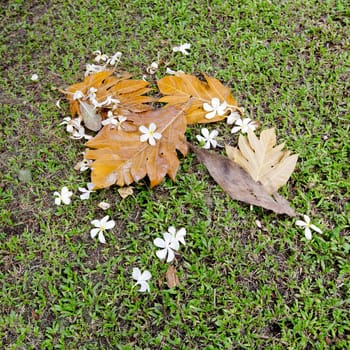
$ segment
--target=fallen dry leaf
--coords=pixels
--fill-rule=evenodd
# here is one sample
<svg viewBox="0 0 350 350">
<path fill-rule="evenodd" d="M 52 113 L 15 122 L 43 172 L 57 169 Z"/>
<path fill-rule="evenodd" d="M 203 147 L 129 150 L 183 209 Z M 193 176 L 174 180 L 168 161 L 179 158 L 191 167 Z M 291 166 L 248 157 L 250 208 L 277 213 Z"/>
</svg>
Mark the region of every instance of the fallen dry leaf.
<svg viewBox="0 0 350 350">
<path fill-rule="evenodd" d="M 120 196 L 124 199 L 133 194 L 133 188 L 132 186 L 128 186 L 126 187 L 122 187 L 118 189 L 118 192 Z"/>
<path fill-rule="evenodd" d="M 180 285 L 179 279 L 178 277 L 176 268 L 172 265 L 170 265 L 167 270 L 166 275 L 166 279 L 167 285 L 169 288 L 173 288 Z"/>
<path fill-rule="evenodd" d="M 266 130 L 262 131 L 259 140 L 253 131 L 248 130 L 248 136 L 240 135 L 237 148 L 226 145 L 226 151 L 229 158 L 238 164 L 246 171 L 250 174 L 254 181 L 261 183 L 270 194 L 275 193 L 281 187 L 286 184 L 295 167 L 298 155 L 290 155 L 290 151 L 281 151 L 284 147 L 284 142 L 276 147 L 276 141 L 275 128 Z"/>
<path fill-rule="evenodd" d="M 209 151 L 201 149 L 189 144 L 190 148 L 194 151 L 200 161 L 204 164 L 215 181 L 222 187 L 225 192 L 229 194 L 231 198 L 242 201 L 246 203 L 262 207 L 266 209 L 271 210 L 279 214 L 286 214 L 292 217 L 295 216 L 295 212 L 290 206 L 288 201 L 277 193 L 274 193 L 272 197 L 267 191 L 262 184 L 254 181 L 248 173 L 233 161 L 223 156 L 217 154 L 213 154 Z"/>
<path fill-rule="evenodd" d="M 105 126 L 95 137 L 87 142 L 85 146 L 92 148 L 86 152 L 85 158 L 94 160 L 91 166 L 92 170 L 91 177 L 96 189 L 105 188 L 115 184 L 121 187 L 139 181 L 147 175 L 150 179 L 151 187 L 158 185 L 167 174 L 174 180 L 179 166 L 179 161 L 177 155 L 177 150 L 186 155 L 188 149 L 185 138 L 186 123 L 182 110 L 175 107 L 162 108 L 163 109 L 134 114 L 127 114 L 127 121 L 122 125 L 126 124 L 125 128 L 111 128 L 110 125 Z M 157 127 L 157 132 L 162 134 L 161 140 L 157 140 L 155 147 L 151 145 L 147 142 L 141 142 L 139 128 L 142 124 L 148 127 L 151 123 L 155 123 Z"/>
<path fill-rule="evenodd" d="M 188 104 L 185 109 L 186 120 L 187 124 L 202 123 L 209 123 L 226 119 L 227 113 L 221 116 L 217 116 L 211 119 L 206 119 L 205 116 L 207 113 L 203 108 L 203 104 L 206 103 L 211 104 L 212 98 L 218 98 L 222 104 L 225 100 L 229 108 L 234 110 L 238 109 L 236 100 L 232 96 L 229 88 L 224 86 L 221 82 L 214 78 L 206 76 L 205 75 L 206 83 L 193 76 L 179 72 L 176 76 L 166 76 L 157 82 L 159 90 L 165 96 L 160 98 L 158 102 L 164 102 L 169 104 L 167 105 L 183 105 Z"/>
</svg>

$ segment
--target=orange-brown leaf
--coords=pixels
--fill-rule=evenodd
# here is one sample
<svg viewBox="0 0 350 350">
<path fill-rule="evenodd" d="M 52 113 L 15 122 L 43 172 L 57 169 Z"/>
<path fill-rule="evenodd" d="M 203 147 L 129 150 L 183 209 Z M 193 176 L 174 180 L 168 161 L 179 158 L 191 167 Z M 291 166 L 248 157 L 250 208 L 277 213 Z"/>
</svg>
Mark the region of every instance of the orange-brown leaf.
<svg viewBox="0 0 350 350">
<path fill-rule="evenodd" d="M 205 76 L 206 82 L 200 80 L 194 76 L 182 73 L 175 76 L 167 76 L 158 81 L 158 86 L 160 91 L 164 96 L 159 99 L 159 102 L 164 102 L 170 105 L 182 105 L 187 104 L 185 111 L 186 120 L 188 124 L 215 122 L 226 118 L 229 109 L 233 110 L 237 109 L 237 103 L 231 94 L 230 89 L 224 86 L 221 82 L 214 78 Z M 218 98 L 222 104 L 225 100 L 228 106 L 227 113 L 221 116 L 217 115 L 211 119 L 204 118 L 208 112 L 203 109 L 203 104 L 206 103 L 211 104 L 212 98 Z"/>
<path fill-rule="evenodd" d="M 73 96 L 76 91 L 80 91 L 86 96 L 90 88 L 96 88 L 96 99 L 99 103 L 103 101 L 108 97 L 111 97 L 120 101 L 117 112 L 121 114 L 126 111 L 137 112 L 141 112 L 151 110 L 152 108 L 148 103 L 156 101 L 155 98 L 143 95 L 147 93 L 153 89 L 147 88 L 149 83 L 143 80 L 131 80 L 129 74 L 125 74 L 119 77 L 111 74 L 115 73 L 112 69 L 107 71 L 102 71 L 85 77 L 84 81 L 70 86 L 67 90 L 66 94 L 70 104 L 70 109 L 72 116 L 78 115 L 81 116 L 81 108 L 79 100 L 74 100 Z M 90 103 L 88 98 L 86 97 L 82 99 L 86 103 Z M 109 108 L 111 106 L 103 106 Z"/>
<path fill-rule="evenodd" d="M 92 139 L 88 141 L 86 145 L 91 149 L 86 152 L 85 158 L 94 160 L 92 166 L 92 183 L 94 183 L 96 188 L 105 188 L 115 184 L 119 186 L 129 185 L 134 182 L 138 182 L 147 175 L 150 179 L 151 187 L 158 185 L 167 174 L 174 180 L 180 163 L 177 157 L 177 150 L 186 155 L 188 150 L 184 135 L 186 128 L 186 124 L 183 112 L 181 109 L 174 107 L 169 107 L 163 109 L 134 114 L 129 113 L 124 127 L 114 129 L 107 125 Z M 162 134 L 161 139 L 156 141 L 156 145 L 152 146 L 147 142 L 140 142 L 140 135 L 139 126 L 143 125 L 147 127 L 153 122 L 157 127 L 156 131 Z"/>
</svg>

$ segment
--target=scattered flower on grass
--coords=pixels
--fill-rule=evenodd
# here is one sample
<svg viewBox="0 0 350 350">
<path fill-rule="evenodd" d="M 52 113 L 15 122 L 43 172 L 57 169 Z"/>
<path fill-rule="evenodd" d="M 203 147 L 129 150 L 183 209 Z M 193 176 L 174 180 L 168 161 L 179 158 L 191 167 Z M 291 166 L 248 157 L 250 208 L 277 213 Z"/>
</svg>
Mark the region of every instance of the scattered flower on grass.
<svg viewBox="0 0 350 350">
<path fill-rule="evenodd" d="M 217 98 L 212 98 L 211 103 L 212 104 L 204 103 L 203 104 L 203 109 L 207 112 L 208 112 L 205 116 L 206 119 L 211 119 L 215 117 L 216 115 L 221 116 L 226 112 L 226 110 L 227 104 L 225 100 L 223 103 L 220 103 L 220 100 Z"/>
<path fill-rule="evenodd" d="M 79 129 L 73 131 L 71 138 L 74 139 L 81 139 L 83 138 L 87 140 L 92 139 L 92 136 L 87 134 L 85 134 L 85 128 L 81 126 L 80 125 Z"/>
<path fill-rule="evenodd" d="M 312 238 L 312 234 L 311 229 L 319 233 L 323 233 L 321 232 L 323 231 L 316 226 L 312 224 L 311 225 L 311 220 L 309 216 L 307 215 L 303 215 L 304 221 L 300 220 L 297 220 L 296 223 L 297 226 L 304 228 L 305 236 L 306 239 L 311 240 Z"/>
<path fill-rule="evenodd" d="M 120 62 L 120 59 L 122 55 L 122 53 L 118 51 L 119 52 L 117 52 L 108 60 L 108 64 L 112 66 L 113 66 Z"/>
<path fill-rule="evenodd" d="M 76 118 L 72 119 L 71 117 L 65 117 L 64 119 L 63 117 L 63 122 L 62 122 L 58 125 L 66 125 L 66 131 L 69 133 L 73 133 L 80 128 L 81 128 L 81 122 L 80 118 Z"/>
<path fill-rule="evenodd" d="M 252 119 L 248 118 L 245 118 L 242 120 L 243 119 L 238 119 L 235 123 L 236 126 L 231 129 L 231 133 L 236 133 L 240 131 L 240 132 L 244 134 L 248 132 L 249 129 L 253 131 L 256 129 L 256 123 L 250 120 Z"/>
<path fill-rule="evenodd" d="M 100 61 L 106 62 L 108 59 L 109 58 L 108 55 L 100 53 L 102 52 L 98 50 L 93 52 L 93 55 L 95 55 L 94 61 L 98 63 L 100 63 Z"/>
<path fill-rule="evenodd" d="M 86 70 L 84 76 L 85 74 L 85 77 L 91 74 L 103 71 L 104 69 L 105 71 L 105 66 L 103 66 L 92 64 L 86 64 Z"/>
<path fill-rule="evenodd" d="M 147 73 L 151 74 L 151 75 L 156 73 L 157 72 L 159 68 L 159 64 L 156 62 L 152 62 L 150 66 L 148 67 L 147 68 Z"/>
<path fill-rule="evenodd" d="M 148 283 L 147 281 L 151 279 L 152 275 L 151 274 L 148 270 L 145 270 L 142 274 L 139 268 L 133 268 L 132 276 L 135 281 L 136 279 L 136 284 L 134 285 L 140 285 L 140 287 L 139 291 L 142 292 L 150 292 L 150 288 Z"/>
<path fill-rule="evenodd" d="M 97 206 L 103 210 L 106 210 L 110 208 L 111 206 L 109 203 L 105 202 L 100 202 Z"/>
<path fill-rule="evenodd" d="M 61 192 L 60 193 L 56 191 L 54 192 L 55 200 L 55 204 L 57 205 L 61 205 L 61 203 L 63 203 L 67 205 L 71 203 L 71 197 L 73 194 L 73 192 L 69 191 L 67 187 L 65 185 L 61 190 Z"/>
<path fill-rule="evenodd" d="M 98 235 L 98 240 L 102 243 L 106 243 L 105 239 L 104 234 L 105 231 L 111 229 L 115 226 L 115 221 L 113 220 L 107 221 L 109 220 L 109 216 L 108 215 L 99 220 L 94 220 L 90 223 L 96 227 L 90 230 L 90 232 L 91 238 L 95 238 L 96 235 Z"/>
<path fill-rule="evenodd" d="M 170 262 L 174 260 L 175 256 L 174 251 L 177 251 L 179 248 L 179 242 L 177 238 L 175 237 L 173 233 L 169 232 L 166 232 L 162 234 L 164 239 L 158 238 L 157 237 L 154 241 L 155 246 L 156 246 L 161 249 L 156 252 L 157 257 L 162 260 L 164 260 L 167 258 L 166 262 Z"/>
<path fill-rule="evenodd" d="M 170 75 L 177 75 L 179 73 L 185 73 L 181 70 L 175 71 L 169 68 L 166 68 L 166 73 Z"/>
<path fill-rule="evenodd" d="M 87 170 L 90 169 L 90 165 L 91 165 L 93 161 L 92 160 L 84 159 L 83 160 L 77 163 L 74 167 L 75 170 L 78 170 L 82 172 Z"/>
<path fill-rule="evenodd" d="M 89 199 L 91 193 L 96 191 L 91 190 L 94 188 L 94 184 L 92 183 L 87 183 L 87 188 L 78 187 L 80 188 L 78 188 L 80 192 L 82 192 L 82 195 L 81 193 L 80 197 L 81 200 L 85 200 Z"/>
<path fill-rule="evenodd" d="M 196 135 L 197 140 L 204 146 L 201 146 L 205 149 L 210 149 L 211 147 L 216 148 L 217 144 L 217 142 L 215 139 L 218 135 L 218 131 L 216 130 L 214 130 L 209 133 L 209 130 L 206 128 L 202 128 L 201 130 L 201 134 L 203 135 Z"/>
<path fill-rule="evenodd" d="M 236 121 L 241 119 L 241 116 L 239 112 L 237 111 L 232 111 L 227 117 L 227 124 L 230 125 L 234 124 Z"/>
<path fill-rule="evenodd" d="M 183 44 L 179 46 L 173 47 L 173 52 L 180 52 L 185 55 L 189 55 L 189 52 L 186 50 L 190 49 L 191 45 L 192 44 L 186 43 L 184 44 Z"/>
<path fill-rule="evenodd" d="M 36 82 L 38 82 L 39 78 L 40 77 L 36 74 L 32 74 L 31 79 L 31 81 Z"/>
<path fill-rule="evenodd" d="M 162 136 L 161 133 L 155 132 L 156 128 L 157 128 L 156 124 L 152 122 L 151 124 L 150 122 L 149 128 L 143 125 L 139 127 L 139 131 L 144 134 L 140 136 L 140 140 L 141 142 L 145 142 L 148 141 L 151 146 L 155 146 L 157 140 L 161 139 Z"/>
</svg>

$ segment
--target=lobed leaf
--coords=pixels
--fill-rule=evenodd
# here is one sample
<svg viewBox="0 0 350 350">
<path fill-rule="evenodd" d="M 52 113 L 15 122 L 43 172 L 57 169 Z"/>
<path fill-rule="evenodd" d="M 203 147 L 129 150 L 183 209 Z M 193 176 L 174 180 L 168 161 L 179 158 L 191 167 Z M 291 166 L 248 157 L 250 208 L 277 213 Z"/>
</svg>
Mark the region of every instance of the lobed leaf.
<svg viewBox="0 0 350 350">
<path fill-rule="evenodd" d="M 167 76 L 161 79 L 157 83 L 160 91 L 164 96 L 159 99 L 159 102 L 164 102 L 170 105 L 182 105 L 189 104 L 185 108 L 186 124 L 203 123 L 209 123 L 226 119 L 227 113 L 221 116 L 217 116 L 210 120 L 205 118 L 206 112 L 203 108 L 203 103 L 209 103 L 210 105 L 213 98 L 217 98 L 222 102 L 226 101 L 230 109 L 238 109 L 236 101 L 232 95 L 229 88 L 224 86 L 221 82 L 214 78 L 205 76 L 206 82 L 201 81 L 194 76 L 178 72 L 176 76 Z"/>
<path fill-rule="evenodd" d="M 92 182 L 96 188 L 103 188 L 108 187 L 116 183 L 119 186 L 129 185 L 133 182 L 138 182 L 147 175 L 151 183 L 151 187 L 158 185 L 167 174 L 174 180 L 179 166 L 179 161 L 177 155 L 177 149 L 186 156 L 188 148 L 186 143 L 184 134 L 186 129 L 186 125 L 183 110 L 175 107 L 168 107 L 168 108 L 140 113 L 128 113 L 124 128 L 117 129 L 107 125 L 92 139 L 87 142 L 85 146 L 92 148 L 86 152 L 85 158 L 94 160 L 92 167 Z M 147 142 L 141 142 L 140 137 L 139 126 L 143 125 L 147 126 L 152 122 L 156 124 L 158 132 L 162 133 L 162 138 L 156 142 L 156 146 L 152 146 Z"/>
<path fill-rule="evenodd" d="M 259 140 L 252 130 L 248 130 L 248 136 L 239 135 L 238 148 L 226 146 L 226 150 L 228 157 L 234 161 L 250 174 L 253 180 L 261 182 L 270 195 L 276 191 L 281 187 L 286 184 L 294 169 L 297 161 L 298 155 L 290 155 L 290 151 L 282 151 L 284 144 L 276 145 L 276 140 L 275 129 L 273 128 L 261 132 Z"/>
</svg>

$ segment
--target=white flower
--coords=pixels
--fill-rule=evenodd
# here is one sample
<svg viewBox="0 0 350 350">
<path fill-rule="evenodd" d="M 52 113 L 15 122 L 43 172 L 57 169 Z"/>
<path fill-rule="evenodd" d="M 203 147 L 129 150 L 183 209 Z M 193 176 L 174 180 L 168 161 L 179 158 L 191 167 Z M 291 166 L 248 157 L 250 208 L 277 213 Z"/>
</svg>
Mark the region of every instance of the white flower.
<svg viewBox="0 0 350 350">
<path fill-rule="evenodd" d="M 57 205 L 61 205 L 59 204 L 63 203 L 67 205 L 71 203 L 71 197 L 73 194 L 73 192 L 69 191 L 67 187 L 65 186 L 61 189 L 61 193 L 60 193 L 56 191 L 54 192 L 55 200 L 55 204 Z"/>
<path fill-rule="evenodd" d="M 142 274 L 139 268 L 133 268 L 132 276 L 135 281 L 136 279 L 136 285 L 139 284 L 140 286 L 139 292 L 146 292 L 144 291 L 150 292 L 150 288 L 148 283 L 147 281 L 152 277 L 151 273 L 147 270 L 145 270 Z"/>
<path fill-rule="evenodd" d="M 241 117 L 240 113 L 236 111 L 232 111 L 227 117 L 227 121 L 226 119 L 228 125 L 230 125 L 234 124 L 237 120 L 241 119 Z"/>
<path fill-rule="evenodd" d="M 203 143 L 203 145 L 202 147 L 206 149 L 210 149 L 211 145 L 215 149 L 217 145 L 217 141 L 215 139 L 218 135 L 218 131 L 216 130 L 214 130 L 209 133 L 209 130 L 206 128 L 202 128 L 201 131 L 202 135 L 196 135 L 197 140 L 201 143 Z"/>
<path fill-rule="evenodd" d="M 306 215 L 303 215 L 304 221 L 300 220 L 297 220 L 296 223 L 297 226 L 302 227 L 304 228 L 305 234 L 306 239 L 311 240 L 312 236 L 311 229 L 319 233 L 323 233 L 321 232 L 323 231 L 316 226 L 312 224 L 311 223 L 310 217 Z"/>
<path fill-rule="evenodd" d="M 212 98 L 211 103 L 211 105 L 205 102 L 203 105 L 203 109 L 207 112 L 210 112 L 205 115 L 206 120 L 207 119 L 211 119 L 214 118 L 218 113 L 218 116 L 222 116 L 225 113 L 227 105 L 226 101 L 225 101 L 222 103 L 219 102 L 221 101 L 217 98 Z"/>
<path fill-rule="evenodd" d="M 162 248 L 156 252 L 157 257 L 162 260 L 164 260 L 167 256 L 167 258 L 166 262 L 170 262 L 174 260 L 175 256 L 174 251 L 177 251 L 179 248 L 179 242 L 176 238 L 173 233 L 166 232 L 162 234 L 164 239 L 158 238 L 154 239 L 154 243 L 157 247 Z"/>
<path fill-rule="evenodd" d="M 124 116 L 120 115 L 121 116 L 115 116 L 112 111 L 108 111 L 106 119 L 102 121 L 102 125 L 112 125 L 113 127 L 117 127 L 118 130 L 122 129 L 121 128 L 122 123 L 126 121 L 128 119 Z"/>
<path fill-rule="evenodd" d="M 161 139 L 162 136 L 161 133 L 155 132 L 155 131 L 157 127 L 153 122 L 151 124 L 150 122 L 149 128 L 148 128 L 143 125 L 139 127 L 139 131 L 144 134 L 140 136 L 140 140 L 141 142 L 145 142 L 148 141 L 150 145 L 155 146 L 157 140 Z"/>
<path fill-rule="evenodd" d="M 83 160 L 77 163 L 74 167 L 75 170 L 78 170 L 82 172 L 87 170 L 90 169 L 90 164 L 94 161 L 87 159 L 83 159 Z"/>
<path fill-rule="evenodd" d="M 105 202 L 100 202 L 97 206 L 103 210 L 106 210 L 110 208 L 111 206 L 109 203 Z"/>
<path fill-rule="evenodd" d="M 73 139 L 80 139 L 84 138 L 84 139 L 88 140 L 92 138 L 92 136 L 85 134 L 85 128 L 81 126 L 80 125 L 79 129 L 75 130 L 74 131 L 71 137 Z"/>
<path fill-rule="evenodd" d="M 68 133 L 72 133 L 80 128 L 81 128 L 81 122 L 80 118 L 71 119 L 71 117 L 65 117 L 63 122 L 62 122 L 58 125 L 66 125 L 66 130 Z"/>
<path fill-rule="evenodd" d="M 105 70 L 105 66 L 96 65 L 92 64 L 87 64 L 86 66 L 85 77 L 93 73 L 95 73 Z"/>
<path fill-rule="evenodd" d="M 152 62 L 150 66 L 147 69 L 147 73 L 151 74 L 155 74 L 157 71 L 159 67 L 158 63 L 156 62 Z"/>
<path fill-rule="evenodd" d="M 106 54 L 102 54 L 101 51 L 98 50 L 93 52 L 93 55 L 95 55 L 94 61 L 98 63 L 100 63 L 100 61 L 106 62 L 108 60 L 108 56 Z"/>
<path fill-rule="evenodd" d="M 78 187 L 80 188 L 78 188 L 80 192 L 84 193 L 80 195 L 80 199 L 82 200 L 86 200 L 89 199 L 91 193 L 96 191 L 91 190 L 94 188 L 94 184 L 92 183 L 87 183 L 87 188 Z"/>
<path fill-rule="evenodd" d="M 168 229 L 168 233 L 170 233 L 172 235 L 173 239 L 177 240 L 178 242 L 183 244 L 184 245 L 185 245 L 185 241 L 184 239 L 186 235 L 186 229 L 184 228 L 179 229 L 181 230 L 176 231 L 176 228 L 172 226 L 171 225 Z"/>
<path fill-rule="evenodd" d="M 118 64 L 122 55 L 122 53 L 118 51 L 119 52 L 117 52 L 108 60 L 108 64 L 113 66 L 117 64 L 117 62 Z"/>
<path fill-rule="evenodd" d="M 166 68 L 166 73 L 172 75 L 178 75 L 178 73 L 185 73 L 181 70 L 175 71 L 169 68 Z"/>
<path fill-rule="evenodd" d="M 192 44 L 186 43 L 179 46 L 175 47 L 173 47 L 173 52 L 180 52 L 185 55 L 189 55 L 189 52 L 186 50 L 190 49 L 191 45 Z"/>
<path fill-rule="evenodd" d="M 109 220 L 109 216 L 108 215 L 99 220 L 94 220 L 90 223 L 96 227 L 90 230 L 91 239 L 92 238 L 94 238 L 97 234 L 98 236 L 98 240 L 102 243 L 106 243 L 105 239 L 104 234 L 105 231 L 111 229 L 115 226 L 115 221 L 113 220 L 107 221 Z"/>
<path fill-rule="evenodd" d="M 95 106 L 96 107 L 100 107 L 104 106 L 111 105 L 115 106 L 119 104 L 120 102 L 119 100 L 114 98 L 111 96 L 107 96 L 107 98 L 103 101 L 102 101 Z"/>
<path fill-rule="evenodd" d="M 39 80 L 39 76 L 36 74 L 32 74 L 31 79 L 31 81 L 36 82 Z"/>
<path fill-rule="evenodd" d="M 73 100 L 78 100 L 84 97 L 84 93 L 83 95 L 82 91 L 78 90 L 74 92 L 73 96 Z"/>
<path fill-rule="evenodd" d="M 256 125 L 255 122 L 251 121 L 251 119 L 249 118 L 244 118 L 243 120 L 241 119 L 237 120 L 235 123 L 236 126 L 231 129 L 231 133 L 235 133 L 239 131 L 244 134 L 248 132 L 248 128 L 249 129 L 253 131 L 256 129 Z"/>
</svg>

